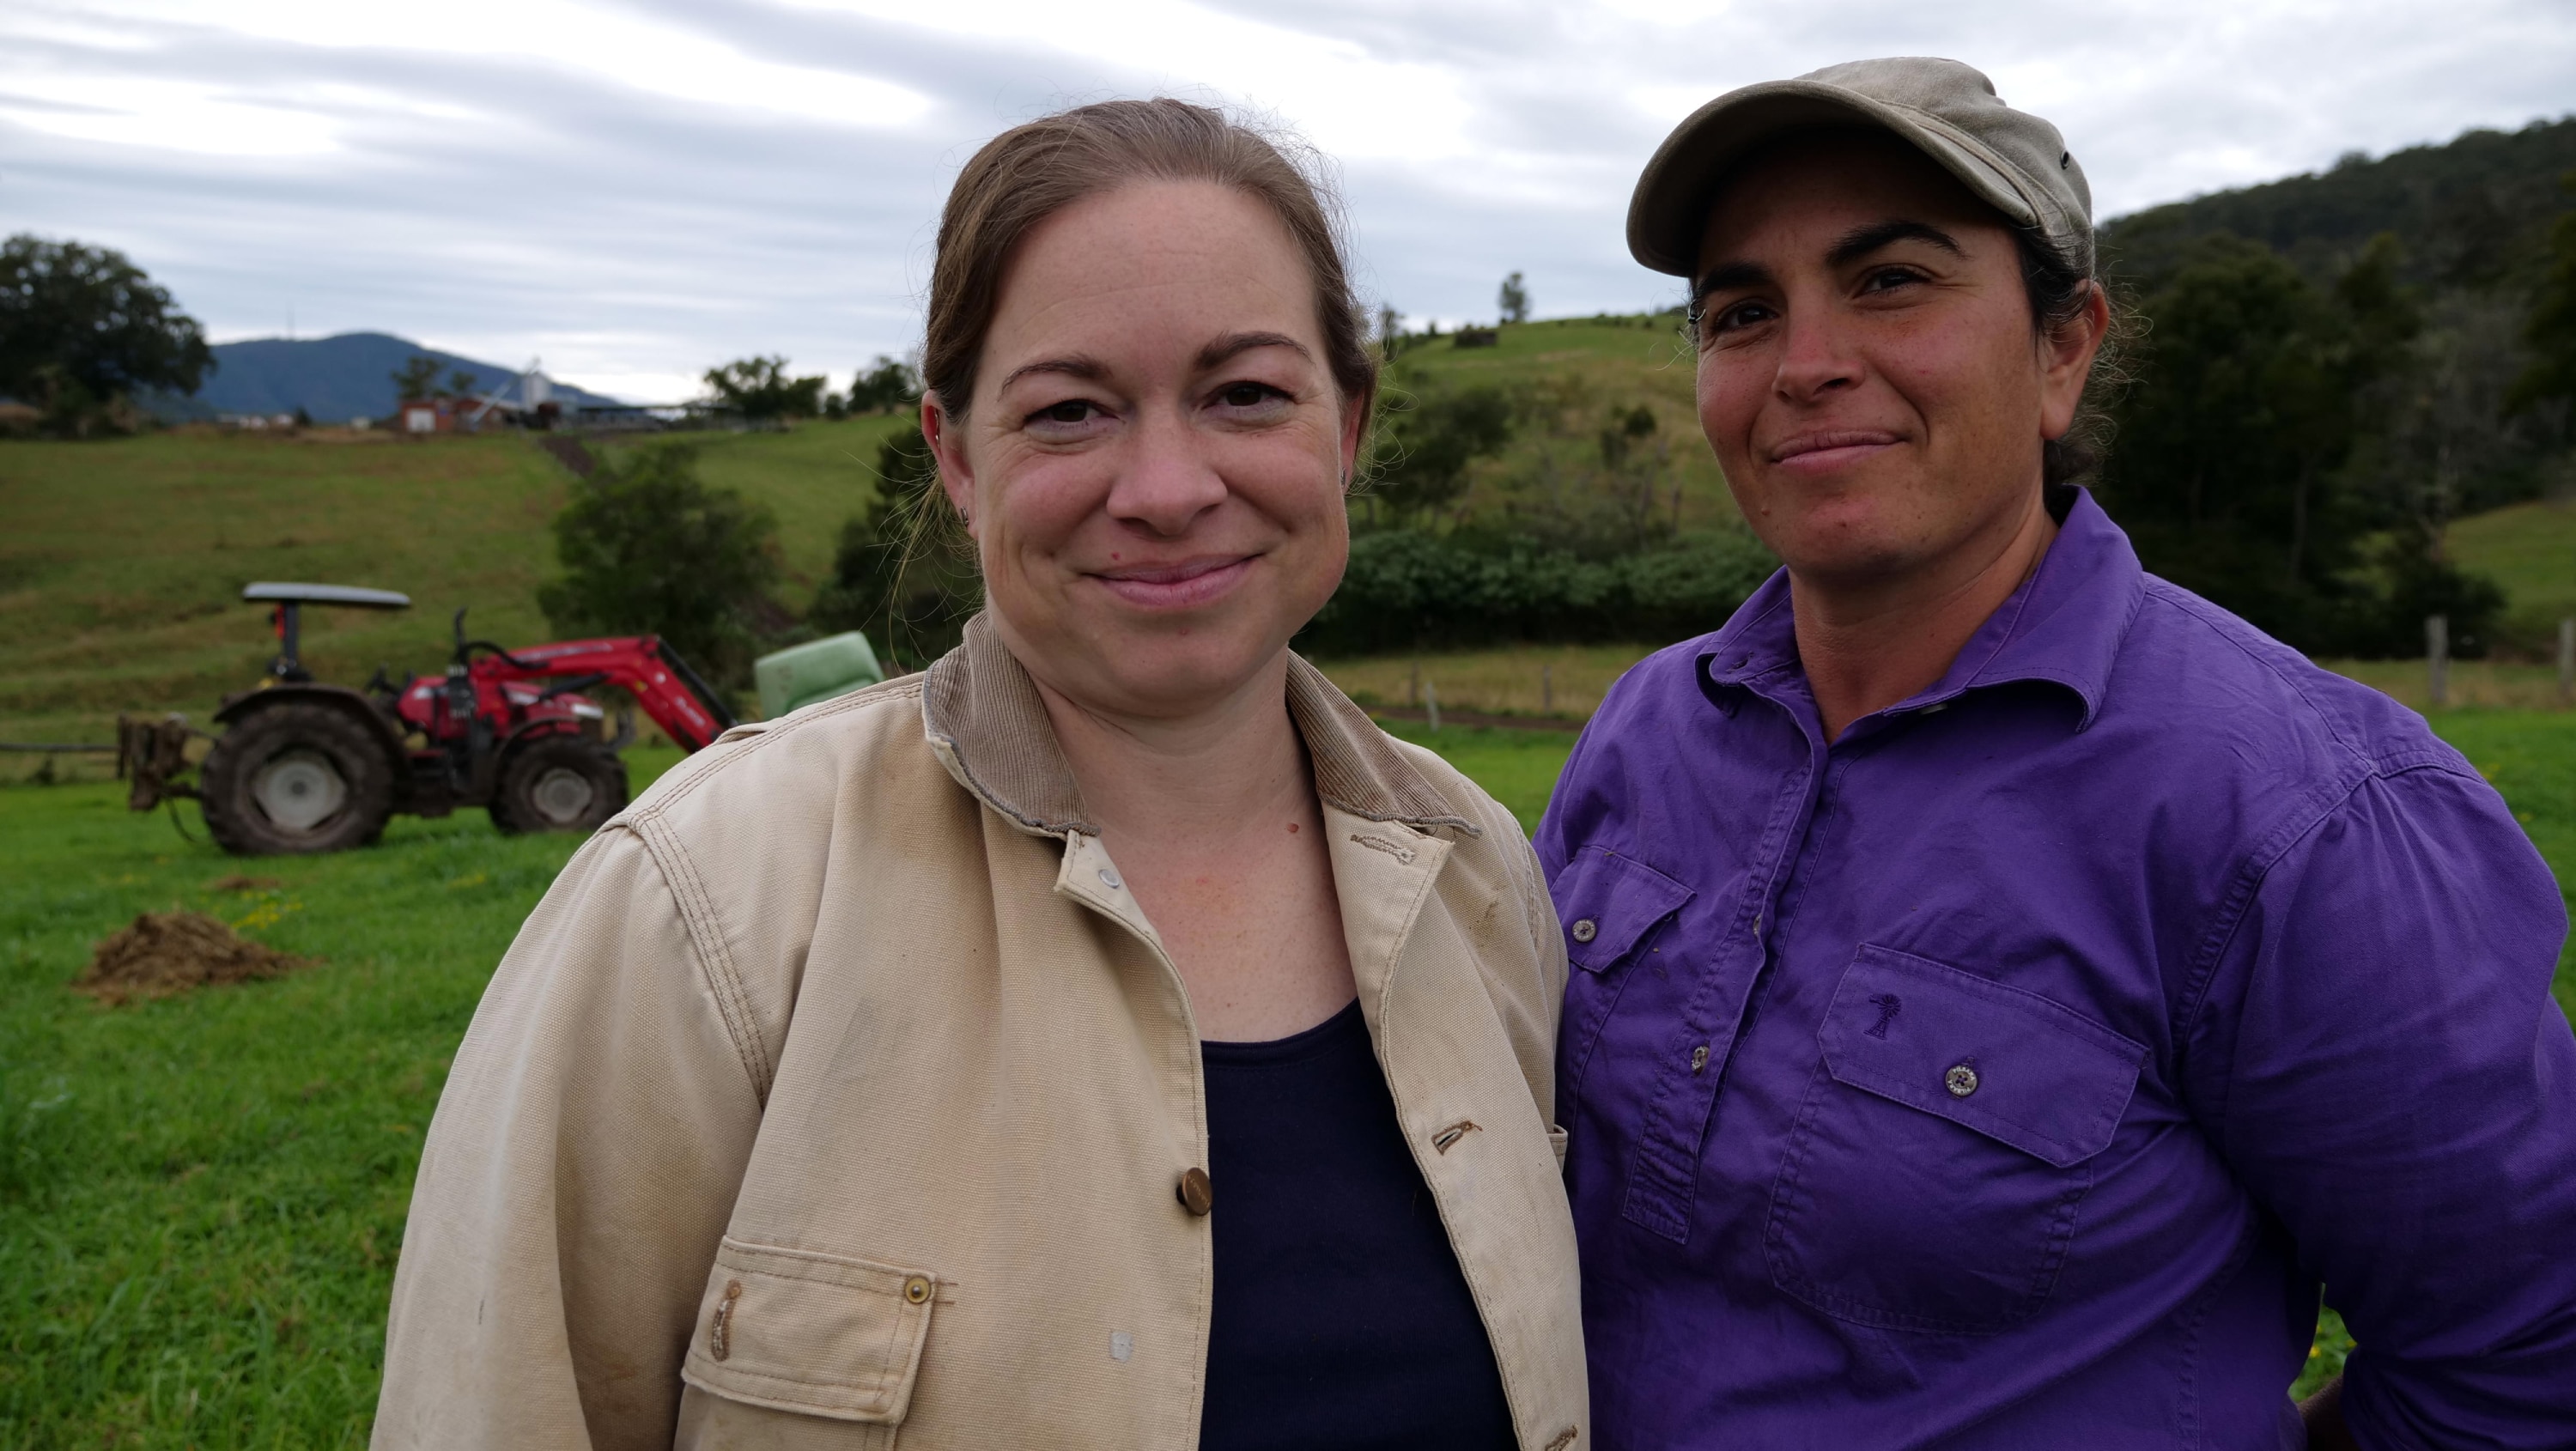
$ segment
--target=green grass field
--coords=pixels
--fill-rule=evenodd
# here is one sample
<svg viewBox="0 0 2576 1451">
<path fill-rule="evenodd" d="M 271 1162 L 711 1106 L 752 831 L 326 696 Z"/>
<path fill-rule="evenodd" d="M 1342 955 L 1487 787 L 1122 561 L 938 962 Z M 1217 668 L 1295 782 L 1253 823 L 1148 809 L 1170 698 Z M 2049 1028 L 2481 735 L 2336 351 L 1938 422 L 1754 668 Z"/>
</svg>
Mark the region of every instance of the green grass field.
<svg viewBox="0 0 2576 1451">
<path fill-rule="evenodd" d="M 241 861 L 181 838 L 165 815 L 130 816 L 112 784 L 0 787 L 0 1447 L 319 1447 L 363 1445 L 381 1353 L 382 1318 L 419 1145 L 453 1052 L 500 952 L 575 845 L 567 838 L 501 838 L 473 811 L 437 823 L 398 818 L 379 847 L 332 857 Z M 202 909 L 316 965 L 286 977 L 108 1010 L 67 989 L 97 941 L 142 910 Z M 2447 712 L 2437 724 L 2505 793 L 2564 881 L 2576 882 L 2576 713 Z M 1397 732 L 1439 750 L 1534 826 L 1574 738 L 1568 731 L 1399 727 Z M 2311 1367 L 2329 1374 L 2349 1343 L 2330 1319 Z M 674 756 L 631 753 L 638 789 Z M 2576 963 L 2561 961 L 2559 1001 L 2576 1013 Z M 223 883 L 242 872 L 269 879 L 246 890 Z"/>
<path fill-rule="evenodd" d="M 262 611 L 238 602 L 241 585 L 259 579 L 355 584 L 406 591 L 416 604 L 400 614 L 317 608 L 305 614 L 305 659 L 322 679 L 358 684 L 380 662 L 399 672 L 443 669 L 451 611 L 467 605 L 476 634 L 517 645 L 550 638 L 535 592 L 556 570 L 548 522 L 564 503 L 571 476 L 522 436 L 415 439 L 320 429 L 301 437 L 188 430 L 97 443 L 0 443 L 0 729 L 0 740 L 102 740 L 119 712 L 182 711 L 202 720 L 221 694 L 254 683 L 273 648 Z M 872 498 L 875 450 L 896 419 L 804 424 L 787 433 L 697 435 L 709 481 L 739 487 L 778 514 L 788 605 L 800 608 L 829 569 L 841 522 Z"/>
</svg>

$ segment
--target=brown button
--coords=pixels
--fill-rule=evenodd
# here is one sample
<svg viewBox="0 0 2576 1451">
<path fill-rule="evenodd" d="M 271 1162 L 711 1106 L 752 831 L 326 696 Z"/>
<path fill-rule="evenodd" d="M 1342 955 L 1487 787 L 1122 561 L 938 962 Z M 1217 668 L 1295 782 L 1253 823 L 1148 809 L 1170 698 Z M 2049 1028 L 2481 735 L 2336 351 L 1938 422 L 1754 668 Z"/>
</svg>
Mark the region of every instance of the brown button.
<svg viewBox="0 0 2576 1451">
<path fill-rule="evenodd" d="M 1205 1170 L 1195 1167 L 1187 1170 L 1180 1178 L 1176 1188 L 1176 1197 L 1189 1213 L 1196 1216 L 1207 1216 L 1212 1210 L 1212 1184 Z"/>
</svg>

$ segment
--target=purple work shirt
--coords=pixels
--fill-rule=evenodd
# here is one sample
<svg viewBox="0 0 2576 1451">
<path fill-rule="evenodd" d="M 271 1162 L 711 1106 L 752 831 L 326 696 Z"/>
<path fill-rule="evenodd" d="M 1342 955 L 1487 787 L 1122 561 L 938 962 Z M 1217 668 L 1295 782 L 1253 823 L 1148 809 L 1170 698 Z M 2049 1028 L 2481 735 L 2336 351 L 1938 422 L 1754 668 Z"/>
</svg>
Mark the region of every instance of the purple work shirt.
<svg viewBox="0 0 2576 1451">
<path fill-rule="evenodd" d="M 1573 961 L 1558 1057 L 1600 1448 L 2296 1448 L 2305 1438 L 2285 1391 L 2305 1360 L 2322 1285 L 2355 1334 L 2344 1408 L 2364 1447 L 2576 1446 L 2576 1038 L 2548 991 L 2568 920 L 2559 887 L 2499 797 L 2416 716 L 2142 570 L 2124 535 L 2086 494 L 2060 491 L 2063 528 L 2036 574 L 1983 625 L 1939 684 L 1826 740 L 1796 652 L 1786 576 L 1774 576 L 1719 632 L 1657 653 L 1620 680 L 1576 747 L 1537 839 Z"/>
</svg>

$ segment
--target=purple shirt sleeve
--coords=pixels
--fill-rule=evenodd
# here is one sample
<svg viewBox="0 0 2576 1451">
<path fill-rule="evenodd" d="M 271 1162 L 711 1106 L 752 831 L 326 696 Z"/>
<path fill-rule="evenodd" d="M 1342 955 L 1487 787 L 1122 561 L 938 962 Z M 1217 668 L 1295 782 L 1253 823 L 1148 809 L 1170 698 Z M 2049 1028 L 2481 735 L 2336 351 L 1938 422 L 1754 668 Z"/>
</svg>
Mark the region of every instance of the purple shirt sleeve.
<svg viewBox="0 0 2576 1451">
<path fill-rule="evenodd" d="M 2186 1090 L 2199 1123 L 2254 1197 L 2278 1219 L 2354 1334 L 2344 1411 L 2361 1443 L 2372 1448 L 2567 1446 L 2576 1435 L 2576 1049 L 2576 1038 L 2548 990 L 2568 922 L 2552 876 L 2500 799 L 2454 760 L 2368 777 L 2302 834 L 2249 863 L 2247 909 L 2207 945 L 2210 982 L 2185 1028 Z"/>
</svg>

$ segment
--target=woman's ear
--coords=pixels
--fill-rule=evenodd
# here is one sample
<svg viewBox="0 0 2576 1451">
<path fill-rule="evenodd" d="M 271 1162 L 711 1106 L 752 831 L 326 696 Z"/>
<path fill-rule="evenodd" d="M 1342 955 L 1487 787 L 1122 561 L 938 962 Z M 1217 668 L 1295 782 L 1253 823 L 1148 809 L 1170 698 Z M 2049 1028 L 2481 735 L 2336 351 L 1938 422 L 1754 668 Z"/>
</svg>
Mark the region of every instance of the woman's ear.
<svg viewBox="0 0 2576 1451">
<path fill-rule="evenodd" d="M 2108 295 L 2099 281 L 2090 281 L 2084 303 L 2070 317 L 2043 332 L 2038 340 L 2041 381 L 2042 437 L 2049 439 L 2061 438 L 2072 428 L 2095 360 L 2111 327 Z"/>
<path fill-rule="evenodd" d="M 1359 449 L 1366 433 L 1374 405 L 1375 389 L 1373 385 L 1362 397 L 1345 399 L 1346 415 L 1342 422 L 1339 442 L 1343 490 L 1348 493 L 1356 481 Z"/>
<path fill-rule="evenodd" d="M 920 405 L 920 429 L 937 465 L 943 490 L 973 536 L 976 527 L 973 506 L 974 482 L 963 444 L 963 422 L 953 424 L 935 393 L 924 392 Z"/>
</svg>

